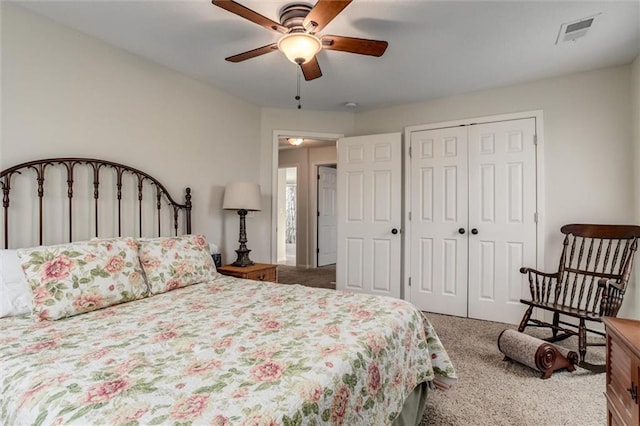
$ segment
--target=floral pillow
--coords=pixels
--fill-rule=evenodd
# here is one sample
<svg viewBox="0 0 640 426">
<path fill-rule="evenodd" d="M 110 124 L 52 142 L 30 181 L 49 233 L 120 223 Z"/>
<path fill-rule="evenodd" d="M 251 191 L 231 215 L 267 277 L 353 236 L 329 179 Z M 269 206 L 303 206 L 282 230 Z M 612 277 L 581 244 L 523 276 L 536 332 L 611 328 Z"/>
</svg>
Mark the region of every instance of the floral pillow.
<svg viewBox="0 0 640 426">
<path fill-rule="evenodd" d="M 54 320 L 87 312 L 113 305 L 142 298 L 149 294 L 138 258 L 138 241 L 133 238 L 115 238 L 32 248 L 18 250 L 18 256 L 33 296 L 32 311 L 39 321 L 46 320 Z"/>
<path fill-rule="evenodd" d="M 214 280 L 218 275 L 205 237 L 201 235 L 185 235 L 174 237 L 165 237 L 140 240 L 139 256 L 151 293 L 158 294 L 190 285 Z"/>
</svg>

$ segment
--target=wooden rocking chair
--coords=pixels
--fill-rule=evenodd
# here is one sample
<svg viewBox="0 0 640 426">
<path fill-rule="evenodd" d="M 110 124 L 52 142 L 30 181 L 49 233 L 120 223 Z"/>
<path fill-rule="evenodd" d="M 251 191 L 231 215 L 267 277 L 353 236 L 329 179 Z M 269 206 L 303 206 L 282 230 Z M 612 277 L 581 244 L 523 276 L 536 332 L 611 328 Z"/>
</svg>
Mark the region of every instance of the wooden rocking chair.
<svg viewBox="0 0 640 426">
<path fill-rule="evenodd" d="M 604 367 L 586 363 L 585 358 L 587 346 L 603 346 L 605 343 L 587 343 L 587 331 L 603 336 L 603 332 L 587 328 L 586 321 L 601 322 L 604 316 L 615 317 L 621 305 L 630 275 L 640 233 L 640 226 L 613 225 L 572 224 L 561 227 L 561 231 L 565 236 L 558 271 L 554 273 L 545 273 L 529 268 L 521 268 L 520 272 L 528 275 L 530 286 L 531 300 L 520 299 L 522 303 L 529 305 L 522 319 L 518 331 L 522 332 L 527 326 L 542 327 L 551 327 L 553 335 L 546 341 L 555 342 L 577 335 L 579 343 L 580 366 L 596 372 L 604 371 Z M 535 307 L 553 312 L 553 324 L 530 318 Z M 560 315 L 572 317 L 577 324 L 561 321 Z"/>
</svg>

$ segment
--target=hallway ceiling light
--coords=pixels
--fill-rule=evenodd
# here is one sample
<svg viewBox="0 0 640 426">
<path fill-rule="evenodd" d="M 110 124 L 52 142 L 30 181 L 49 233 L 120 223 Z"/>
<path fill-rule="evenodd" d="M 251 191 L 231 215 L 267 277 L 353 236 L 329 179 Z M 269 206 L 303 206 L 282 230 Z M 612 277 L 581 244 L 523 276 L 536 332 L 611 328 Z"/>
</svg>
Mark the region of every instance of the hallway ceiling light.
<svg viewBox="0 0 640 426">
<path fill-rule="evenodd" d="M 300 145 L 303 143 L 303 139 L 301 138 L 288 138 L 287 141 L 290 144 L 296 146 Z"/>
</svg>

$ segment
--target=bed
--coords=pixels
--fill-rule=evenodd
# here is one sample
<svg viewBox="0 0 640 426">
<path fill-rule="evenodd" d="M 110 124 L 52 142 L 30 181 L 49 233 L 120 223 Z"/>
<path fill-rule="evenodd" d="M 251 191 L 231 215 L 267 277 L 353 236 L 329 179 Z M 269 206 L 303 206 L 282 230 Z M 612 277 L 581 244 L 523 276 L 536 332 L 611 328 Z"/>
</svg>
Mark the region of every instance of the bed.
<svg viewBox="0 0 640 426">
<path fill-rule="evenodd" d="M 7 220 L 26 217 L 36 221 L 36 243 L 46 245 L 17 251 L 31 294 L 31 312 L 0 318 L 0 364 L 2 368 L 0 419 L 1 424 L 166 424 L 255 425 L 338 424 L 353 425 L 418 424 L 421 418 L 428 387 L 448 387 L 457 380 L 455 370 L 430 322 L 412 304 L 392 298 L 239 279 L 217 274 L 203 236 L 191 233 L 191 193 L 187 190 L 185 204 L 176 203 L 156 178 L 121 164 L 92 159 L 64 158 L 25 163 L 0 172 L 3 194 L 4 249 L 17 246 L 19 224 Z M 49 244 L 47 231 L 44 163 L 49 167 L 62 166 L 63 173 L 56 180 L 65 183 L 67 212 L 60 227 L 67 243 Z M 12 177 L 32 170 L 36 177 L 35 213 L 10 216 Z M 90 169 L 84 180 L 93 209 L 79 215 L 73 199 L 78 190 L 68 177 L 82 165 Z M 104 209 L 106 190 L 99 189 L 103 169 L 109 171 L 116 202 Z M 117 218 L 105 220 L 116 230 L 110 235 L 103 227 L 105 210 Z M 132 197 L 124 196 L 127 174 L 131 174 Z M 76 226 L 72 217 L 88 217 L 91 225 Z M 126 229 L 122 218 L 135 218 L 132 232 Z M 152 208 L 143 207 L 143 200 L 151 199 Z M 92 236 L 78 235 L 90 228 Z M 144 218 L 151 218 L 151 226 L 143 224 Z"/>
</svg>

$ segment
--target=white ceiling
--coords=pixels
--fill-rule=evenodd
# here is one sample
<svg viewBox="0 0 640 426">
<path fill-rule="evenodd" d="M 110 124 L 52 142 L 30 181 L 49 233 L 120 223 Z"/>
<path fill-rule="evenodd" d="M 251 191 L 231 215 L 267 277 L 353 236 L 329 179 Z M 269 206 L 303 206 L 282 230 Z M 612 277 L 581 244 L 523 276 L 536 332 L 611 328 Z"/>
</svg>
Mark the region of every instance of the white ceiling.
<svg viewBox="0 0 640 426">
<path fill-rule="evenodd" d="M 640 53 L 640 1 L 461 1 L 355 0 L 320 33 L 387 40 L 390 44 L 383 57 L 377 58 L 334 51 L 321 51 L 318 57 L 323 73 L 321 78 L 308 82 L 302 81 L 302 108 L 318 110 L 348 110 L 345 102 L 356 102 L 358 111 L 418 101 L 632 62 Z M 295 108 L 297 68 L 278 51 L 240 63 L 225 62 L 225 57 L 277 41 L 279 35 L 210 4 L 210 0 L 188 1 L 162 0 L 128 1 L 50 1 L 18 2 L 25 8 L 205 82 L 262 106 Z M 599 14 L 588 35 L 578 41 L 554 45 L 561 24 Z M 291 2 L 271 0 L 237 0 L 242 4 L 276 21 L 281 7 Z"/>
</svg>

